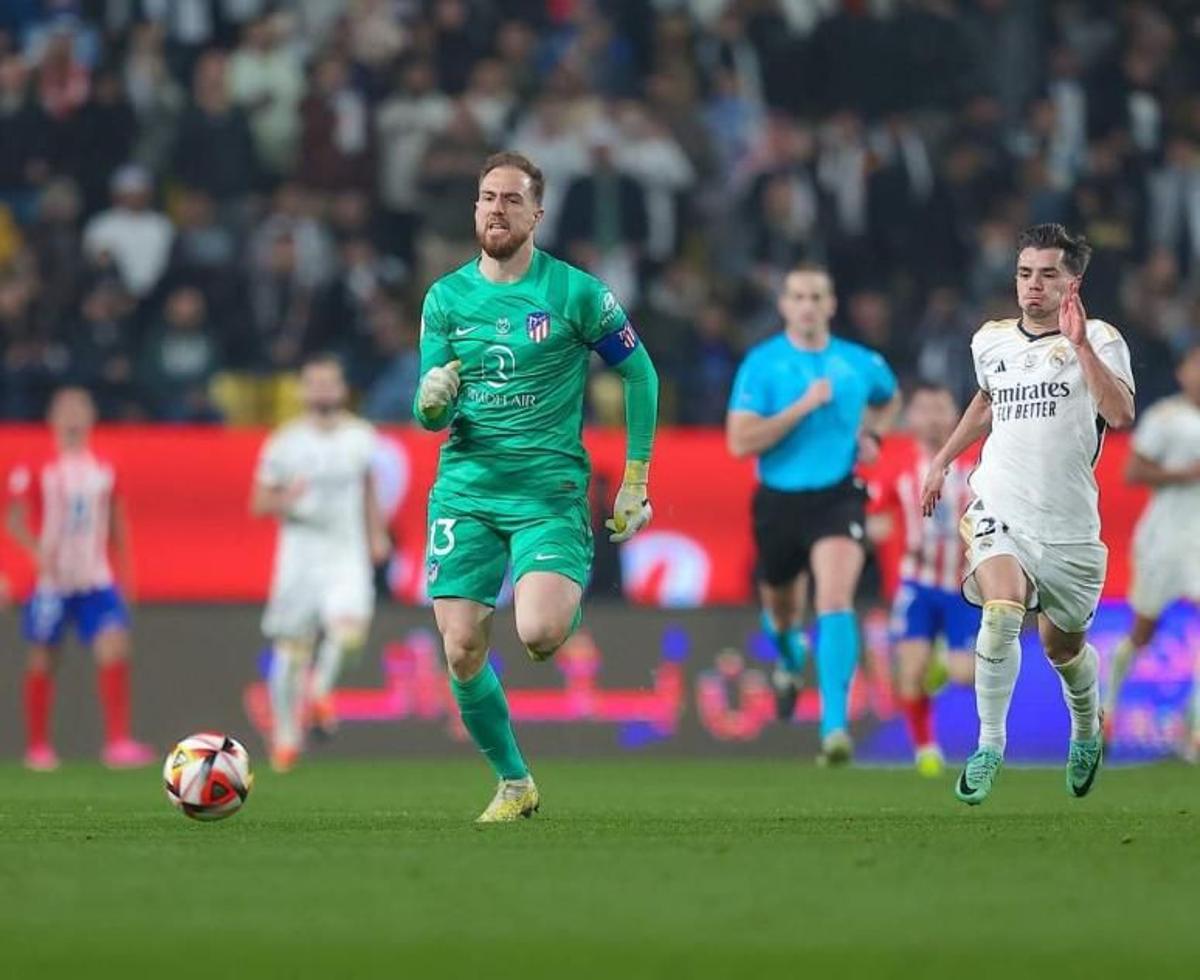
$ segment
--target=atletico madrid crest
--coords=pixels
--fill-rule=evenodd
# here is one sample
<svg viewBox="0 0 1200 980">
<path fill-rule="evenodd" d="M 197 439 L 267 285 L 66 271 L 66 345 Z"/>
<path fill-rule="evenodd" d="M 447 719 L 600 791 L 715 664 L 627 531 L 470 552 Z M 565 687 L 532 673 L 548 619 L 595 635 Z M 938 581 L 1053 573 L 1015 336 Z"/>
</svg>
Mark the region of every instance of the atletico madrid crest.
<svg viewBox="0 0 1200 980">
<path fill-rule="evenodd" d="M 544 310 L 527 314 L 526 321 L 527 334 L 533 342 L 540 343 L 549 337 L 550 329 L 550 315 Z"/>
</svg>

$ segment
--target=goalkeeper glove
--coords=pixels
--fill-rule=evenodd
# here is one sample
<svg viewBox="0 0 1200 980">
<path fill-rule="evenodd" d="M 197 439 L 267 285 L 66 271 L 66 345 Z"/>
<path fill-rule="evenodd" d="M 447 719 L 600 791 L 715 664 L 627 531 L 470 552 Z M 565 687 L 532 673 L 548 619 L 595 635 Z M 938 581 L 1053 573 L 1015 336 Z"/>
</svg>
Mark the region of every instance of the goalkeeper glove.
<svg viewBox="0 0 1200 980">
<path fill-rule="evenodd" d="M 431 368 L 421 380 L 418 391 L 418 406 L 423 416 L 436 418 L 454 400 L 458 393 L 460 385 L 458 372 L 462 361 L 455 359 L 444 366 Z"/>
<path fill-rule="evenodd" d="M 605 525 L 611 532 L 610 541 L 618 543 L 629 540 L 636 532 L 648 524 L 652 517 L 652 509 L 647 495 L 648 461 L 629 460 L 626 465 L 623 481 L 614 502 L 613 517 L 606 521 Z"/>
</svg>

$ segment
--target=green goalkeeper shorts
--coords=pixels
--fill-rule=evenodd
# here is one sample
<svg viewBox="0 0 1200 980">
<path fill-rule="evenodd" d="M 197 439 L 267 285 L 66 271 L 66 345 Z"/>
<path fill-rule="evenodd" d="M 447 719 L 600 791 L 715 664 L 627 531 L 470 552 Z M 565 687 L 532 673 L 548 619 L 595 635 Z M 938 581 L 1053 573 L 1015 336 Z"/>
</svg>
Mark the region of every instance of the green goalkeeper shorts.
<svg viewBox="0 0 1200 980">
<path fill-rule="evenodd" d="M 539 513 L 519 516 L 499 514 L 481 501 L 461 498 L 441 499 L 435 489 L 429 496 L 426 559 L 427 592 L 430 598 L 466 598 L 494 607 L 511 559 L 514 585 L 528 571 L 556 572 L 585 587 L 590 576 L 594 546 L 587 498 L 539 501 Z"/>
</svg>

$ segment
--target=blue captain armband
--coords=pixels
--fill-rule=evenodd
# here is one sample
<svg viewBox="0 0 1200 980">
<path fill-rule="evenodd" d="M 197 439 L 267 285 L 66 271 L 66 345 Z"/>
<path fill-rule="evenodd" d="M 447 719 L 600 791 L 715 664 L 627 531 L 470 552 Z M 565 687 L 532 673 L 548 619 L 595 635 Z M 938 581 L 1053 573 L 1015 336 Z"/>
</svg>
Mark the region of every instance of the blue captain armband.
<svg viewBox="0 0 1200 980">
<path fill-rule="evenodd" d="M 615 367 L 624 361 L 636 350 L 640 343 L 639 338 L 631 322 L 627 322 L 622 328 L 606 335 L 596 342 L 590 345 L 592 350 L 600 356 L 609 367 Z"/>
</svg>

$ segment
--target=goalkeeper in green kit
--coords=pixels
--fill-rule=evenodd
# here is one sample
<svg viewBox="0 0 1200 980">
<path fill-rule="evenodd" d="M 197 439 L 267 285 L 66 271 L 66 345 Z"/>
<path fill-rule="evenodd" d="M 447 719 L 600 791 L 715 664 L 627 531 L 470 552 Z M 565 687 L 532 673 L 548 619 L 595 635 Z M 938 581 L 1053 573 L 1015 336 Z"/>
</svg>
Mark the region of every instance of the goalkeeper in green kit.
<svg viewBox="0 0 1200 980">
<path fill-rule="evenodd" d="M 474 220 L 481 256 L 434 282 L 424 299 L 421 328 L 421 377 L 414 403 L 414 418 L 428 430 L 450 429 L 429 501 L 426 577 L 463 724 L 500 779 L 495 797 L 478 819 L 482 822 L 514 821 L 538 810 L 539 793 L 516 741 L 503 688 L 487 657 L 494 606 L 510 559 L 514 571 L 516 631 L 533 660 L 549 659 L 580 623 L 582 591 L 590 575 L 593 547 L 588 500 L 589 463 L 581 441 L 583 396 L 593 350 L 624 379 L 628 436 L 626 472 L 607 525 L 613 541 L 626 541 L 652 518 L 646 483 L 657 412 L 658 381 L 653 365 L 616 298 L 600 280 L 537 249 L 532 238 L 542 215 L 543 175 L 527 157 L 507 152 L 490 156 L 481 170 Z"/>
</svg>

